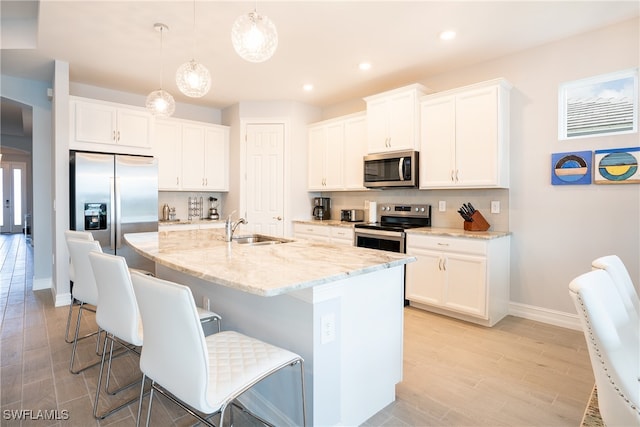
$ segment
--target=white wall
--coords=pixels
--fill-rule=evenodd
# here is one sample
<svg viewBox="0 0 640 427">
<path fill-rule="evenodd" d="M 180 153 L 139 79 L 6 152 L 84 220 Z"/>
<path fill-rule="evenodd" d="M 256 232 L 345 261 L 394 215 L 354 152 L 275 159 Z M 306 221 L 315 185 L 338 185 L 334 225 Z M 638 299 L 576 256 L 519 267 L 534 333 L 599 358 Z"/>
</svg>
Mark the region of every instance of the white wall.
<svg viewBox="0 0 640 427">
<path fill-rule="evenodd" d="M 51 103 L 47 97 L 47 88 L 52 87 L 50 83 L 28 80 L 0 74 L 0 95 L 33 107 L 33 142 L 32 146 L 33 172 L 33 209 L 32 218 L 33 224 L 32 231 L 34 246 L 34 289 L 51 287 L 52 267 L 51 257 L 52 237 L 52 210 L 53 200 L 51 192 L 51 179 L 52 175 L 51 162 L 53 140 L 52 135 L 52 110 Z"/>
</svg>

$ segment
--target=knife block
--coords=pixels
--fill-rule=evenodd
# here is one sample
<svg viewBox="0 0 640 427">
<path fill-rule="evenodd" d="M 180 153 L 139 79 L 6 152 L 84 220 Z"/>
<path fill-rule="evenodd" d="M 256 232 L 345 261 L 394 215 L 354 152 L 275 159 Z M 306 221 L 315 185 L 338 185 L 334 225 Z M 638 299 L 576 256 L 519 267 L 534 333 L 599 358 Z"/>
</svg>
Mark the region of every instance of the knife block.
<svg viewBox="0 0 640 427">
<path fill-rule="evenodd" d="M 471 217 L 474 221 L 464 221 L 464 230 L 469 231 L 486 231 L 490 228 L 490 224 L 486 220 L 479 211 L 475 211 Z"/>
</svg>

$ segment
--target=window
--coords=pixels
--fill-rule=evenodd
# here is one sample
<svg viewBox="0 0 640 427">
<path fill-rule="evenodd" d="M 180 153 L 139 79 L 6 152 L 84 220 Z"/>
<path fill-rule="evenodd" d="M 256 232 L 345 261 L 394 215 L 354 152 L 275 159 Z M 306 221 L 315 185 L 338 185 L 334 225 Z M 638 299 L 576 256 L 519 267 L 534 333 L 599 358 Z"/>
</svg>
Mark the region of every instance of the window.
<svg viewBox="0 0 640 427">
<path fill-rule="evenodd" d="M 595 136 L 637 132 L 638 98 L 638 69 L 632 69 L 560 84 L 559 95 L 559 139 L 563 140 Z"/>
</svg>

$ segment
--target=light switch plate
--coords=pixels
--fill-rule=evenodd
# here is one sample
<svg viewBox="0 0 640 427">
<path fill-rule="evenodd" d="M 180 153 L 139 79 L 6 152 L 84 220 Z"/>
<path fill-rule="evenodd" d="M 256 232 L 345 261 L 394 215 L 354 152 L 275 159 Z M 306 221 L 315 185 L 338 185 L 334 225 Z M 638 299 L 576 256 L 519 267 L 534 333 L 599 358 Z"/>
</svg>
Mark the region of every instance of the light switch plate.
<svg viewBox="0 0 640 427">
<path fill-rule="evenodd" d="M 438 208 L 439 212 L 445 212 L 446 210 L 446 201 L 439 201 Z"/>
<path fill-rule="evenodd" d="M 494 214 L 499 214 L 500 212 L 500 201 L 491 201 L 491 213 Z"/>
</svg>

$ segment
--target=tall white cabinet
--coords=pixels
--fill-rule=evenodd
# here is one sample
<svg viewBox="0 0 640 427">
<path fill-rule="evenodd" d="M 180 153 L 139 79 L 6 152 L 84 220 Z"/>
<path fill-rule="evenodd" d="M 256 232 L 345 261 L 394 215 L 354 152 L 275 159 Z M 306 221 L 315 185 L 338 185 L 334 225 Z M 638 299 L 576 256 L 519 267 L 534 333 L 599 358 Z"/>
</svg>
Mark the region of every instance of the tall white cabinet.
<svg viewBox="0 0 640 427">
<path fill-rule="evenodd" d="M 156 155 L 159 160 L 159 189 L 171 191 L 229 191 L 228 175 L 229 128 L 225 126 L 208 124 L 193 121 L 170 119 L 157 119 L 156 123 L 157 135 L 154 146 Z"/>
<path fill-rule="evenodd" d="M 410 149 L 419 149 L 420 123 L 420 97 L 425 94 L 426 88 L 419 84 L 414 84 L 364 98 L 367 105 L 367 127 L 368 153 L 376 153 Z"/>
<path fill-rule="evenodd" d="M 308 128 L 308 191 L 327 191 L 364 190 L 363 183 L 363 157 L 366 153 L 366 117 L 362 112 L 312 124 Z"/>
<path fill-rule="evenodd" d="M 417 261 L 406 266 L 406 298 L 414 306 L 487 326 L 492 326 L 508 314 L 509 290 L 509 254 L 510 240 L 509 236 L 498 237 L 490 239 L 438 236 L 407 233 L 407 254 L 415 256 Z"/>
<path fill-rule="evenodd" d="M 421 103 L 420 188 L 424 189 L 443 188 L 509 188 L 509 93 L 511 86 L 504 78 L 493 80 L 422 97 Z"/>
</svg>

